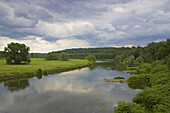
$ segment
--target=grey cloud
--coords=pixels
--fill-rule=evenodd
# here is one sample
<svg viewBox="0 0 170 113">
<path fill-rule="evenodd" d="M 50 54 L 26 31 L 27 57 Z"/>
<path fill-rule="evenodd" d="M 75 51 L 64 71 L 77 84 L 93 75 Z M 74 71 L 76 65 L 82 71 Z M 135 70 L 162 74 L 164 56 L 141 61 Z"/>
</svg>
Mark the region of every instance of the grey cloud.
<svg viewBox="0 0 170 113">
<path fill-rule="evenodd" d="M 82 39 L 89 42 L 90 46 L 106 46 L 118 44 L 119 45 L 125 45 L 125 41 L 129 44 L 137 44 L 141 37 L 146 37 L 142 38 L 144 43 L 138 45 L 146 44 L 149 40 L 153 40 L 168 38 L 170 35 L 170 15 L 169 0 L 105 0 L 43 0 L 31 0 L 27 1 L 19 0 L 4 0 L 0 2 L 0 31 L 1 29 L 0 36 L 7 36 L 13 38 L 20 38 L 25 37 L 29 35 L 40 36 L 49 41 L 54 41 L 60 39 Z M 84 22 L 89 24 L 91 26 L 79 25 L 79 24 Z M 45 25 L 37 27 L 41 21 Z"/>
</svg>

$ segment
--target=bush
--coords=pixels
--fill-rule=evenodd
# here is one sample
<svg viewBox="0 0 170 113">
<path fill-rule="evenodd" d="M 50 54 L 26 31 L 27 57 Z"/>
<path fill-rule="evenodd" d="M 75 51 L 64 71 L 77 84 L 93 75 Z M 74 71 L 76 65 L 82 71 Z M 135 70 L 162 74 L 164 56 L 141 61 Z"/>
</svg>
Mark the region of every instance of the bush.
<svg viewBox="0 0 170 113">
<path fill-rule="evenodd" d="M 170 107 L 170 94 L 169 96 L 170 90 L 170 85 L 158 85 L 148 89 L 144 89 L 142 92 L 138 92 L 136 96 L 133 98 L 133 102 L 134 102 L 141 105 L 142 106 L 147 110 L 151 112 L 158 113 L 156 112 L 163 113 L 168 113 L 168 111 Z"/>
<path fill-rule="evenodd" d="M 118 76 L 116 77 L 113 78 L 115 79 L 126 79 L 124 77 Z"/>
<path fill-rule="evenodd" d="M 151 64 L 147 63 L 142 63 L 144 64 L 141 64 L 138 68 L 140 72 L 149 73 L 151 70 Z"/>
<path fill-rule="evenodd" d="M 88 60 L 90 61 L 88 62 L 95 63 L 96 59 L 97 58 L 93 55 L 89 55 L 85 58 Z"/>
<path fill-rule="evenodd" d="M 62 61 L 68 61 L 69 60 L 69 56 L 68 53 L 61 53 L 59 57 L 59 60 Z"/>
<path fill-rule="evenodd" d="M 130 82 L 141 84 L 143 84 L 150 85 L 150 81 L 151 75 L 147 74 L 142 74 L 140 75 L 134 75 L 128 78 L 127 81 Z"/>
<path fill-rule="evenodd" d="M 138 104 L 134 103 L 125 103 L 124 101 L 120 101 L 119 103 L 118 101 L 118 107 L 114 107 L 114 113 L 145 113 L 143 108 Z"/>
<path fill-rule="evenodd" d="M 46 76 L 48 75 L 48 72 L 47 71 L 43 71 L 43 75 Z"/>
<path fill-rule="evenodd" d="M 38 77 L 40 75 L 42 75 L 42 69 L 38 69 L 37 72 Z"/>
<path fill-rule="evenodd" d="M 45 55 L 45 60 L 59 60 L 59 54 L 50 52 Z"/>
<path fill-rule="evenodd" d="M 151 70 L 151 73 L 156 73 L 161 71 L 168 70 L 168 66 L 163 64 L 157 64 L 153 66 Z"/>
<path fill-rule="evenodd" d="M 158 85 L 162 85 L 170 83 L 170 80 L 169 71 L 163 71 L 165 72 L 160 72 L 153 75 L 150 80 L 150 84 L 153 86 Z"/>
</svg>

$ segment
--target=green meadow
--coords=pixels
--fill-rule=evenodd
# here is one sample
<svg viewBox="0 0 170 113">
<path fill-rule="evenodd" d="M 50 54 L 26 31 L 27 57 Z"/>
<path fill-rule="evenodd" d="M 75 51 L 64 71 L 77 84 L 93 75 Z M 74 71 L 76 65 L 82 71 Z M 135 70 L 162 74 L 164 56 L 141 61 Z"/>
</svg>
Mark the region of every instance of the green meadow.
<svg viewBox="0 0 170 113">
<path fill-rule="evenodd" d="M 81 67 L 86 66 L 89 64 L 89 61 L 87 60 L 71 59 L 68 61 L 49 60 L 48 61 L 43 58 L 32 58 L 30 64 L 22 64 L 18 65 L 12 64 L 6 64 L 6 60 L 0 60 L 0 78 L 8 77 L 19 76 L 30 74 L 36 74 L 37 70 L 40 69 L 43 71 L 49 72 L 48 73 L 53 71 L 53 72 L 69 70 Z"/>
</svg>

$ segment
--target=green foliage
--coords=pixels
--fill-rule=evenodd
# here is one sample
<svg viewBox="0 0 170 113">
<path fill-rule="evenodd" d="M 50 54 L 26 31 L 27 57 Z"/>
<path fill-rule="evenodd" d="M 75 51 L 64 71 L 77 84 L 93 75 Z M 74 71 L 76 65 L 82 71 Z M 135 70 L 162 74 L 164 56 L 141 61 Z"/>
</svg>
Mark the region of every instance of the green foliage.
<svg viewBox="0 0 170 113">
<path fill-rule="evenodd" d="M 44 53 L 30 53 L 29 57 L 30 55 L 30 58 L 45 58 L 46 56 L 46 54 Z"/>
<path fill-rule="evenodd" d="M 134 66 L 134 56 L 131 55 L 129 59 L 129 66 Z"/>
<path fill-rule="evenodd" d="M 29 55 L 29 50 L 31 49 L 24 44 L 15 43 L 11 42 L 11 43 L 6 46 L 8 47 L 5 47 L 4 52 L 5 50 L 6 62 L 9 64 L 13 64 L 11 63 L 17 64 L 21 64 L 23 62 L 28 63 L 32 62 L 31 61 L 28 55 Z"/>
<path fill-rule="evenodd" d="M 144 58 L 143 60 L 142 56 L 138 56 L 140 57 L 136 58 L 136 61 L 139 63 L 143 63 L 144 62 Z"/>
<path fill-rule="evenodd" d="M 153 107 L 161 101 L 161 97 L 158 95 L 156 95 L 155 91 L 153 94 L 153 89 L 144 89 L 143 91 L 139 92 L 138 93 L 133 99 L 133 103 L 134 102 L 141 105 L 142 106 L 146 109 L 150 111 L 153 111 Z"/>
<path fill-rule="evenodd" d="M 121 76 L 116 76 L 118 77 L 114 77 L 114 79 L 125 79 L 125 78 Z"/>
<path fill-rule="evenodd" d="M 114 107 L 114 113 L 145 113 L 144 109 L 138 104 L 134 103 L 125 103 L 124 101 L 120 101 L 119 103 L 118 101 L 118 107 Z"/>
<path fill-rule="evenodd" d="M 143 64 L 139 64 L 141 65 L 137 67 L 139 68 L 137 68 L 140 72 L 145 73 L 149 73 L 151 70 L 151 64 L 149 63 L 141 63 Z"/>
<path fill-rule="evenodd" d="M 117 53 L 119 52 L 114 51 L 116 54 L 114 61 L 117 64 L 124 64 L 127 66 L 137 66 L 136 71 L 138 73 L 144 73 L 132 76 L 127 79 L 128 82 L 133 83 L 128 85 L 131 86 L 135 89 L 134 84 L 142 84 L 140 88 L 144 88 L 144 90 L 140 92 L 133 98 L 133 102 L 128 104 L 129 103 L 122 102 L 117 105 L 119 106 L 115 108 L 115 112 L 113 113 L 134 113 L 137 111 L 135 110 L 133 111 L 134 108 L 130 105 L 135 106 L 135 104 L 142 106 L 142 109 L 144 108 L 145 110 L 141 110 L 141 112 L 148 113 L 169 113 L 170 109 L 170 58 L 170 39 L 166 39 L 168 40 L 156 43 L 154 42 L 148 44 L 147 47 L 142 47 L 132 48 L 125 52 L 124 50 L 121 55 Z M 121 57 L 123 53 L 125 57 Z M 151 87 L 146 87 L 146 85 L 148 85 Z"/>
<path fill-rule="evenodd" d="M 45 56 L 45 60 L 59 60 L 59 54 L 51 52 L 47 53 Z"/>
<path fill-rule="evenodd" d="M 141 74 L 139 75 L 135 75 L 131 76 L 126 80 L 129 82 L 141 84 L 151 85 L 150 84 L 151 75 L 149 74 Z"/>
<path fill-rule="evenodd" d="M 122 61 L 123 63 L 123 61 L 125 57 L 125 55 L 123 54 L 119 55 L 117 55 L 114 60 L 114 61 L 116 64 L 120 64 Z"/>
<path fill-rule="evenodd" d="M 69 54 L 67 53 L 61 53 L 59 57 L 59 60 L 62 61 L 68 61 L 69 59 Z"/>
<path fill-rule="evenodd" d="M 170 53 L 168 56 L 167 63 L 168 68 L 170 71 Z"/>
<path fill-rule="evenodd" d="M 151 73 L 155 73 L 160 72 L 166 70 L 167 70 L 168 67 L 166 65 L 162 64 L 158 65 L 157 65 L 151 69 Z"/>
<path fill-rule="evenodd" d="M 4 59 L 5 55 L 3 51 L 2 53 L 0 50 L 0 59 Z"/>
<path fill-rule="evenodd" d="M 170 72 L 168 71 L 163 71 L 165 72 L 160 72 L 153 75 L 155 76 L 152 76 L 150 80 L 150 84 L 153 86 L 158 85 L 164 85 L 170 83 Z"/>
<path fill-rule="evenodd" d="M 151 75 L 149 74 L 135 75 L 128 78 L 128 81 L 133 82 L 137 81 L 137 83 L 146 83 L 152 86 L 151 88 L 144 89 L 143 91 L 139 92 L 138 93 L 133 99 L 133 102 L 139 104 L 146 109 L 146 111 L 150 113 L 150 112 L 159 113 L 168 113 L 170 109 L 170 76 L 170 71 L 168 70 L 164 70 L 162 71 L 154 72 L 156 73 Z M 157 61 L 157 63 L 153 63 L 156 65 L 153 67 L 158 67 L 158 66 L 161 62 L 162 61 Z"/>
<path fill-rule="evenodd" d="M 37 72 L 37 76 L 43 75 L 42 74 L 42 69 L 38 69 Z"/>
<path fill-rule="evenodd" d="M 97 58 L 93 55 L 89 55 L 85 58 L 88 60 L 90 61 L 88 62 L 95 63 L 96 59 Z"/>
<path fill-rule="evenodd" d="M 144 91 L 138 92 L 138 94 L 133 98 L 133 102 L 134 102 L 141 105 L 142 106 L 148 111 L 156 113 L 158 112 L 163 113 L 168 113 L 170 106 L 170 94 L 169 96 L 170 90 L 170 85 L 159 85 L 155 86 L 152 88 L 142 90 Z"/>
</svg>

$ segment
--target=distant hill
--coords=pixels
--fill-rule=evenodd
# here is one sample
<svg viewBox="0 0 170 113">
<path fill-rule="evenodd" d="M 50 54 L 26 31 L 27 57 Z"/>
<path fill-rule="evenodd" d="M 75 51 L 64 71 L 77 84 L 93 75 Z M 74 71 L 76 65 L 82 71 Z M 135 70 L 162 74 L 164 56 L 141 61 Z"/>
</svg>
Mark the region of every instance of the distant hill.
<svg viewBox="0 0 170 113">
<path fill-rule="evenodd" d="M 124 48 L 126 47 L 117 48 L 113 47 L 104 47 L 102 48 L 82 48 L 68 49 L 60 51 L 53 51 L 53 53 L 56 53 L 61 54 L 63 52 L 68 53 L 70 57 L 70 58 L 77 59 L 83 59 L 90 54 L 91 54 L 95 55 L 97 59 L 111 59 L 115 58 L 116 54 L 120 54 L 126 52 L 132 54 L 129 52 L 127 52 L 131 49 L 128 47 Z M 134 48 L 135 50 L 135 47 Z"/>
<path fill-rule="evenodd" d="M 114 49 L 114 47 L 106 47 L 102 48 L 79 48 L 67 49 L 60 51 L 53 51 L 54 53 L 58 53 L 59 54 L 63 52 L 70 54 L 75 54 L 88 53 L 100 53 L 106 50 Z"/>
</svg>

